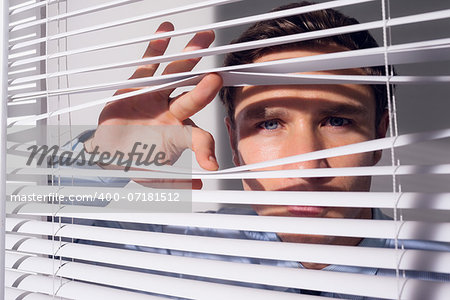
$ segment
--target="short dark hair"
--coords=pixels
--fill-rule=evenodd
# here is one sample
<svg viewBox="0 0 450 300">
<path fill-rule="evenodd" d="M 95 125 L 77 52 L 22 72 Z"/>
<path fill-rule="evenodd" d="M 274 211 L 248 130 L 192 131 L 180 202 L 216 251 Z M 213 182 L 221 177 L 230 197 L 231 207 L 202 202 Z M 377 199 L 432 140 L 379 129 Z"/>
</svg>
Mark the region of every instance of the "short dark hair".
<svg viewBox="0 0 450 300">
<path fill-rule="evenodd" d="M 240 37 L 230 43 L 238 43 L 265 39 L 282 36 L 357 24 L 360 23 L 355 19 L 347 16 L 333 9 L 327 9 L 281 18 L 257 22 L 242 33 Z M 238 52 L 230 53 L 225 56 L 224 65 L 227 66 L 251 63 L 266 54 L 286 49 L 310 48 L 331 45 L 342 46 L 350 50 L 378 47 L 378 44 L 368 31 L 361 31 L 352 33 L 311 40 L 273 46 Z M 376 103 L 376 125 L 378 125 L 385 110 L 387 105 L 387 90 L 385 85 L 371 85 Z M 223 103 L 226 107 L 228 115 L 234 125 L 234 101 L 238 87 L 223 87 L 220 92 L 220 96 Z M 362 69 L 367 75 L 385 75 L 385 66 L 376 66 L 363 68 Z M 314 4 L 303 0 L 302 2 L 285 5 L 276 8 L 271 11 L 279 11 Z"/>
</svg>

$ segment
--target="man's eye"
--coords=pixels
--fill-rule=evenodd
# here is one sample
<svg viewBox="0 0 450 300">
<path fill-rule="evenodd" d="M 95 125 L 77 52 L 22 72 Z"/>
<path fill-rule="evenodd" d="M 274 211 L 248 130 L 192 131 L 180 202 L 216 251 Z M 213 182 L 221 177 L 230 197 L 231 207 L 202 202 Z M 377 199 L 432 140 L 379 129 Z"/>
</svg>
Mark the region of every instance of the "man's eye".
<svg viewBox="0 0 450 300">
<path fill-rule="evenodd" d="M 279 121 L 275 120 L 268 120 L 261 123 L 260 123 L 259 127 L 260 127 L 267 130 L 274 130 L 278 128 L 280 124 Z"/>
<path fill-rule="evenodd" d="M 352 122 L 350 120 L 345 118 L 339 117 L 330 117 L 329 119 L 328 117 L 327 123 L 326 121 L 327 125 L 329 125 L 335 127 L 339 127 L 348 125 Z"/>
</svg>

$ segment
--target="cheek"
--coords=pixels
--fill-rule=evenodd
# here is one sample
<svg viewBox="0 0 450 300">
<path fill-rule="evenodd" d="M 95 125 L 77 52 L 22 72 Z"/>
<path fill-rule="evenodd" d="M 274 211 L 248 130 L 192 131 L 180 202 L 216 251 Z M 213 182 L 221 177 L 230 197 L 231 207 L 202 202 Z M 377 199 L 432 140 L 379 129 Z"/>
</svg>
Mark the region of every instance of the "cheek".
<svg viewBox="0 0 450 300">
<path fill-rule="evenodd" d="M 333 168 L 348 167 L 369 166 L 373 166 L 376 162 L 375 159 L 374 152 L 369 152 L 367 153 L 362 153 L 350 155 L 328 158 L 328 163 L 329 167 Z"/>
<path fill-rule="evenodd" d="M 244 165 L 267 161 L 283 157 L 283 146 L 279 143 L 269 143 L 269 142 L 251 138 L 239 140 L 238 147 L 240 165 Z M 277 178 L 270 179 L 243 179 L 243 186 L 245 190 L 275 190 L 283 186 L 283 179 Z M 281 168 L 279 167 L 269 167 L 271 168 L 259 169 L 262 170 L 276 170 Z"/>
<path fill-rule="evenodd" d="M 276 144 L 260 142 L 253 139 L 244 139 L 238 142 L 238 147 L 239 156 L 241 164 L 249 164 L 261 162 L 276 159 L 281 157 L 282 153 L 280 144 Z"/>
<path fill-rule="evenodd" d="M 368 153 L 363 153 L 333 158 L 330 158 L 329 163 L 329 167 L 333 168 L 360 167 L 371 166 L 375 163 L 374 159 L 374 155 L 373 151 Z M 337 176 L 339 177 L 334 177 L 331 183 L 342 190 L 349 191 L 369 191 L 371 184 L 371 176 L 354 176 L 350 177 L 344 176 Z M 342 208 L 343 209 L 336 209 L 335 211 L 347 210 Z"/>
</svg>

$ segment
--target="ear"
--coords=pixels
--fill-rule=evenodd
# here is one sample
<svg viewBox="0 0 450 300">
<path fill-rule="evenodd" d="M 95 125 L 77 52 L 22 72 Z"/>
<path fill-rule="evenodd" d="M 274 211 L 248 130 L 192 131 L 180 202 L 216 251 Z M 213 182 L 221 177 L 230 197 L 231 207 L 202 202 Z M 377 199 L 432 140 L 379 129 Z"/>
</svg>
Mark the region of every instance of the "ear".
<svg viewBox="0 0 450 300">
<path fill-rule="evenodd" d="M 229 140 L 232 152 L 232 159 L 235 166 L 240 166 L 239 156 L 238 154 L 236 136 L 236 132 L 232 123 L 231 119 L 227 116 L 224 120 L 228 132 Z"/>
<path fill-rule="evenodd" d="M 385 110 L 382 115 L 380 119 L 380 121 L 376 129 L 376 138 L 382 138 L 386 137 L 387 130 L 389 125 L 389 115 L 388 110 Z M 381 158 L 382 154 L 382 150 L 379 150 L 374 152 L 374 165 L 378 163 Z"/>
</svg>

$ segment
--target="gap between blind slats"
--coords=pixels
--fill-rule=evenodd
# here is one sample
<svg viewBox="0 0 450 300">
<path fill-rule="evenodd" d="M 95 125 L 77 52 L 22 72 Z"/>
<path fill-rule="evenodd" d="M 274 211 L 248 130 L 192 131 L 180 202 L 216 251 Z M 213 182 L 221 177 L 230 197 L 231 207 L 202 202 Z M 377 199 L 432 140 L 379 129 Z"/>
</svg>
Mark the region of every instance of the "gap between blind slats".
<svg viewBox="0 0 450 300">
<path fill-rule="evenodd" d="M 21 24 L 14 25 L 10 25 L 10 32 L 12 32 L 31 27 L 44 24 L 49 24 L 47 23 L 66 19 L 68 18 L 81 15 L 84 15 L 105 9 L 117 7 L 122 5 L 129 4 L 132 2 L 143 1 L 141 0 L 117 0 L 113 1 L 94 6 L 85 8 L 71 12 L 64 13 L 59 15 L 53 16 L 47 18 L 43 18 L 38 20 Z"/>
<path fill-rule="evenodd" d="M 74 212 L 70 206 L 64 206 L 40 204 L 28 204 L 19 208 L 14 214 L 37 216 L 43 216 L 54 215 L 58 217 L 63 217 L 85 219 L 94 219 L 107 221 L 128 222 L 189 227 L 266 232 L 278 232 L 298 234 L 307 234 L 366 238 L 426 240 L 440 242 L 450 242 L 450 223 L 438 223 L 415 221 L 374 220 L 352 219 L 296 218 L 244 215 L 234 215 L 199 213 L 145 213 L 141 214 L 132 212 L 127 213 L 125 209 L 117 210 L 95 207 L 76 207 Z M 50 235 L 56 230 L 58 235 L 63 235 L 67 231 L 74 230 L 70 224 L 56 229 L 52 227 L 52 223 L 28 220 L 16 228 L 16 232 L 42 234 L 42 230 L 37 230 L 38 225 L 41 229 L 50 226 L 46 230 L 51 230 Z M 6 218 L 6 230 L 12 232 L 16 225 L 23 221 L 22 219 Z M 7 213 L 12 214 L 11 206 L 7 206 Z M 84 231 L 87 229 L 77 228 Z"/>
<path fill-rule="evenodd" d="M 32 33 L 30 34 L 24 35 L 14 38 L 13 38 L 9 41 L 14 42 L 19 41 L 25 39 L 33 38 L 34 37 L 38 35 L 36 33 Z"/>
<path fill-rule="evenodd" d="M 8 92 L 12 92 L 12 91 L 28 89 L 32 88 L 36 88 L 37 86 L 37 84 L 35 83 L 30 83 L 32 84 L 27 84 L 12 86 L 8 87 Z"/>
<path fill-rule="evenodd" d="M 27 23 L 34 22 L 37 20 L 37 16 L 30 16 L 32 17 L 27 17 L 23 19 L 21 19 L 17 21 L 11 22 L 9 23 L 9 27 L 12 27 Z"/>
<path fill-rule="evenodd" d="M 390 82 L 392 82 L 391 79 Z M 269 74 L 272 75 L 274 74 Z"/>
<path fill-rule="evenodd" d="M 259 73 L 247 72 L 235 72 L 230 71 L 219 73 L 227 86 L 269 85 L 302 85 L 335 84 L 345 84 L 386 85 L 386 77 L 373 75 L 322 75 L 300 74 Z M 443 75 L 437 76 L 401 76 L 397 75 L 389 77 L 390 84 L 401 85 L 419 85 L 442 84 L 448 84 L 450 81 L 450 76 Z M 36 83 L 28 83 L 20 84 L 21 83 L 8 87 L 8 92 L 18 91 L 25 93 L 24 89 L 32 87 L 36 87 Z M 28 101 L 31 97 L 26 97 L 25 100 L 16 100 L 12 102 Z M 31 69 L 16 71 L 21 73 L 29 71 L 35 71 Z M 36 93 L 34 91 L 27 93 Z"/>
<path fill-rule="evenodd" d="M 215 72 L 220 74 L 224 72 L 235 71 L 245 72 L 280 73 L 304 72 L 356 68 L 379 65 L 383 65 L 385 50 L 383 46 L 376 48 L 364 49 L 324 54 L 289 59 L 216 68 L 194 72 L 188 72 L 127 80 L 111 83 L 106 83 L 72 88 L 20 94 L 8 96 L 12 100 L 25 100 L 32 98 L 46 97 L 91 91 L 109 90 L 119 88 L 130 88 L 161 84 L 161 85 L 143 89 L 137 92 L 141 94 L 168 88 L 164 84 L 173 83 L 177 87 L 197 84 L 203 74 Z M 450 58 L 450 39 L 439 39 L 435 40 L 391 46 L 388 50 L 390 64 L 398 64 L 426 62 Z M 73 111 L 105 103 L 110 101 L 122 99 L 135 95 L 135 91 L 95 101 L 91 104 L 85 104 L 72 107 Z M 32 76 L 25 80 L 17 80 L 16 84 L 28 81 Z M 55 111 L 54 114 L 61 114 L 61 111 Z M 225 87 L 229 84 L 224 82 Z"/>
<path fill-rule="evenodd" d="M 54 296 L 38 293 L 36 293 L 24 290 L 16 289 L 18 288 L 5 287 L 5 300 L 17 300 L 21 299 L 32 300 L 55 300 Z M 71 300 L 68 298 L 62 298 L 58 297 L 58 300 Z"/>
<path fill-rule="evenodd" d="M 191 279 L 183 279 L 166 276 L 156 275 L 73 262 L 66 262 L 55 271 L 52 259 L 37 257 L 28 257 L 20 263 L 19 269 L 22 270 L 47 274 L 55 274 L 60 276 L 112 285 L 121 287 L 174 296 L 201 299 L 228 299 L 233 296 L 242 299 L 274 299 L 271 297 L 280 297 L 276 299 L 293 299 L 300 295 L 250 288 L 233 286 L 225 284 L 209 283 Z M 266 266 L 270 273 L 259 271 L 263 266 L 247 264 L 245 273 L 236 273 L 233 277 L 247 277 L 250 282 L 258 284 L 267 284 L 277 286 L 318 290 L 329 292 L 395 299 L 418 299 L 417 296 L 405 298 L 404 294 L 415 295 L 406 289 L 398 296 L 397 284 L 404 287 L 406 280 L 410 281 L 409 287 L 414 291 L 418 285 L 427 290 L 433 289 L 434 299 L 444 299 L 450 292 L 450 283 L 429 282 L 412 279 L 332 272 L 325 272 L 318 270 L 296 269 L 273 267 Z M 10 262 L 14 262 L 13 255 L 9 254 Z M 16 255 L 16 261 L 22 257 L 22 255 Z M 327 285 L 322 284 L 327 281 Z"/>
<path fill-rule="evenodd" d="M 30 89 L 34 89 L 38 86 L 37 85 L 36 83 L 30 83 L 32 84 L 17 85 L 11 86 L 8 88 L 8 92 L 17 91 L 26 92 L 30 92 Z"/>
<path fill-rule="evenodd" d="M 35 82 L 30 82 L 32 83 L 28 83 L 16 85 L 10 85 L 8 88 L 8 93 L 13 92 L 26 89 L 32 88 L 36 88 L 37 87 L 37 83 Z"/>
<path fill-rule="evenodd" d="M 73 106 L 50 112 L 42 114 L 32 117 L 22 119 L 19 121 L 13 121 L 8 123 L 8 126 L 12 126 L 14 124 L 18 122 L 27 124 L 40 120 L 46 119 L 50 117 L 60 115 L 65 113 L 69 113 L 75 110 L 78 110 L 93 106 L 104 104 L 110 101 L 114 101 L 128 97 L 135 96 L 151 92 L 155 92 L 160 90 L 169 89 L 174 89 L 181 86 L 192 85 L 198 83 L 199 78 L 195 77 L 188 77 L 188 78 L 175 81 L 170 81 L 167 83 L 154 87 L 146 88 L 127 93 L 125 97 L 118 95 L 97 100 L 91 101 L 87 103 L 80 105 Z M 26 100 L 34 99 L 36 97 L 31 97 Z M 49 93 L 46 97 L 50 97 Z"/>
<path fill-rule="evenodd" d="M 37 67 L 31 67 L 27 68 L 20 69 L 13 71 L 9 72 L 10 77 L 12 75 L 18 75 L 24 73 L 30 72 L 37 71 Z"/>
<path fill-rule="evenodd" d="M 450 253 L 435 251 L 376 248 L 348 246 L 321 245 L 294 243 L 285 243 L 209 237 L 202 237 L 182 236 L 168 233 L 154 236 L 145 234 L 141 235 L 148 247 L 220 255 L 265 259 L 340 265 L 347 265 L 359 267 L 390 269 L 414 270 L 446 273 L 450 273 Z M 195 265 L 199 266 L 206 264 L 203 259 L 191 257 L 184 257 L 155 253 L 146 252 L 64 242 L 7 234 L 6 239 L 6 249 L 23 253 L 59 256 L 72 259 L 78 259 L 144 269 L 148 269 L 218 278 L 218 275 L 211 276 L 204 273 L 192 273 L 197 271 Z M 206 266 L 213 270 L 225 268 L 235 265 L 225 261 L 209 261 Z M 115 233 L 123 236 L 122 240 L 126 240 L 127 231 L 116 231 Z M 101 242 L 112 242 L 106 237 L 99 235 Z M 246 269 L 245 265 L 238 264 L 238 268 Z M 239 273 L 238 269 L 232 268 L 234 273 Z M 428 264 L 431 260 L 434 264 Z"/>
<path fill-rule="evenodd" d="M 11 15 L 19 12 L 16 11 L 23 11 L 34 8 L 34 7 L 39 6 L 45 5 L 48 1 L 41 1 L 35 0 L 31 0 L 26 2 L 25 2 L 14 5 L 10 5 L 8 9 L 9 9 L 9 14 Z"/>
<path fill-rule="evenodd" d="M 73 262 L 66 262 L 57 270 L 56 275 L 75 279 L 128 289 L 179 297 L 198 299 L 229 299 L 230 297 L 238 299 L 298 299 L 301 295 L 268 290 L 205 282 L 190 279 L 178 278 L 110 268 Z M 53 267 L 53 262 L 51 259 L 39 258 L 32 258 L 42 264 L 30 265 L 29 271 L 53 275 L 53 271 L 48 270 Z M 21 265 L 21 270 L 24 270 L 23 266 L 26 265 L 26 259 Z"/>
<path fill-rule="evenodd" d="M 21 51 L 23 52 L 18 52 L 8 55 L 8 58 L 11 59 L 19 58 L 19 59 L 24 56 L 32 55 L 37 53 L 36 49 L 30 49 L 32 50 Z M 11 82 L 13 81 L 8 81 Z"/>
<path fill-rule="evenodd" d="M 11 50 L 16 50 L 21 48 L 39 44 L 48 41 L 55 40 L 81 34 L 90 32 L 114 27 L 118 26 L 156 18 L 161 17 L 168 16 L 179 13 L 192 11 L 193 10 L 204 8 L 241 1 L 243 0 L 210 0 L 207 1 L 191 4 L 175 8 L 168 9 L 140 16 L 114 21 L 108 23 L 104 23 L 85 28 L 75 30 L 71 31 L 48 36 L 44 38 L 40 38 L 16 44 L 10 44 Z M 367 1 L 375 1 L 373 0 L 364 0 Z"/>
<path fill-rule="evenodd" d="M 12 102 L 7 103 L 7 106 L 12 107 L 17 106 L 21 106 L 21 104 L 24 108 L 26 105 L 33 104 L 35 105 L 38 102 L 34 100 L 27 100 L 29 101 L 20 102 L 16 103 Z M 28 114 L 27 116 L 29 116 Z"/>
<path fill-rule="evenodd" d="M 449 17 L 450 10 L 446 10 L 436 12 L 426 13 L 392 19 L 386 22 L 382 21 L 376 21 L 352 25 L 297 34 L 286 36 L 253 41 L 221 46 L 205 49 L 197 50 L 179 54 L 159 56 L 158 58 L 147 58 L 94 67 L 89 67 L 79 70 L 84 72 L 88 71 L 99 70 L 103 68 L 112 68 L 134 66 L 145 64 L 149 64 L 156 59 L 166 61 L 227 53 L 277 45 L 280 43 L 289 43 L 302 41 L 365 30 L 380 28 L 384 26 L 390 27 L 442 19 Z M 11 66 L 18 66 L 47 59 L 49 60 L 60 57 L 83 53 L 132 44 L 140 42 L 148 42 L 152 40 L 184 35 L 201 31 L 198 27 L 190 29 L 186 29 L 163 33 L 110 43 L 98 45 L 72 50 L 36 57 L 18 60 L 10 62 Z M 57 74 L 72 74 L 76 71 L 64 71 Z M 215 29 L 213 23 L 211 29 Z M 49 75 L 55 76 L 53 73 Z"/>
<path fill-rule="evenodd" d="M 234 86 L 263 85 L 275 85 L 304 84 L 308 85 L 313 84 L 381 84 L 386 84 L 386 76 L 358 75 L 314 75 L 292 74 L 264 73 L 240 72 L 225 72 L 221 74 L 227 85 Z M 404 85 L 408 84 L 412 85 L 427 84 L 447 84 L 450 80 L 450 76 L 400 76 L 396 75 L 388 77 L 390 84 L 400 85 Z"/>
<path fill-rule="evenodd" d="M 243 0 L 213 0 L 185 6 L 177 8 L 165 10 L 150 14 L 102 24 L 67 32 L 62 33 L 17 44 L 13 44 L 10 46 L 12 50 L 41 43 L 50 40 L 58 39 L 80 34 L 113 27 L 126 24 L 133 23 L 138 21 L 161 17 L 205 7 L 230 3 Z M 297 8 L 275 12 L 266 13 L 243 18 L 220 22 L 222 24 L 220 28 L 225 28 L 231 26 L 242 25 L 252 23 L 259 21 L 305 13 L 330 8 L 335 8 L 343 6 L 375 1 L 376 0 L 336 0 L 334 1 Z M 201 27 L 197 27 L 199 31 L 213 29 L 210 24 Z"/>
<path fill-rule="evenodd" d="M 308 161 L 328 158 L 374 151 L 402 147 L 422 142 L 444 139 L 450 137 L 450 129 L 442 129 L 431 131 L 399 135 L 394 137 L 389 137 L 361 142 L 327 149 L 320 150 L 268 161 L 240 166 L 212 172 L 210 171 L 202 171 L 184 170 L 186 174 L 192 175 L 233 173 L 277 166 Z M 22 155 L 29 155 L 29 147 L 34 146 L 30 144 L 22 144 L 7 142 L 7 151 L 11 153 L 15 151 Z M 99 176 L 109 174 L 116 174 L 125 173 L 122 171 L 100 170 Z M 162 173 L 165 170 L 170 171 L 171 174 L 176 173 L 175 169 L 167 167 L 155 169 Z M 81 152 L 72 152 L 75 158 Z M 61 148 L 55 155 L 62 154 Z M 135 174 L 139 174 L 139 171 L 133 171 Z M 10 134 L 17 133 L 12 130 Z M 14 127 L 19 131 L 20 127 Z M 92 173 L 96 171 L 91 169 Z"/>
<path fill-rule="evenodd" d="M 24 290 L 43 293 L 51 295 L 54 300 L 53 294 L 59 300 L 59 297 L 73 297 L 75 294 L 77 300 L 88 300 L 97 299 L 120 300 L 126 299 L 135 300 L 167 300 L 167 298 L 148 295 L 130 292 L 115 288 L 108 287 L 71 280 L 56 276 L 48 276 L 38 275 L 9 270 L 5 270 L 6 280 L 5 284 L 10 287 L 22 276 L 26 274 L 26 276 L 23 280 L 19 281 L 17 287 Z"/>
<path fill-rule="evenodd" d="M 411 193 L 405 192 L 394 194 L 390 192 L 339 192 L 317 191 L 313 192 L 297 191 L 237 191 L 215 190 L 192 190 L 192 203 L 247 204 L 284 205 L 324 206 L 337 207 L 387 208 L 392 208 L 395 199 L 395 206 L 399 209 L 409 209 L 450 210 L 450 193 Z M 14 184 L 8 184 L 6 195 L 26 195 L 35 194 L 48 195 L 52 193 L 67 197 L 74 195 L 88 195 L 93 197 L 95 193 L 100 194 L 110 194 L 119 195 L 120 199 L 127 199 L 128 194 L 142 194 L 154 192 L 156 190 L 149 188 L 132 188 L 126 187 L 120 188 L 114 187 L 94 186 L 68 186 L 64 185 L 54 186 L 45 186 Z M 177 190 L 171 189 L 172 192 Z"/>
<path fill-rule="evenodd" d="M 45 1 L 38 1 L 40 2 L 34 1 L 30 1 L 19 4 L 14 6 L 10 6 L 9 8 L 9 12 L 10 16 L 26 11 L 32 9 L 41 7 L 46 5 L 47 4 L 55 3 L 55 2 L 59 0 L 49 0 Z"/>
<path fill-rule="evenodd" d="M 400 147 L 422 142 L 441 139 L 450 137 L 450 129 L 444 129 L 440 130 L 418 133 L 404 134 L 402 135 L 367 141 L 360 143 L 348 145 L 327 149 L 296 155 L 289 157 L 277 159 L 271 161 L 230 168 L 219 172 L 223 173 L 230 172 L 240 172 L 254 169 L 271 167 L 299 162 L 304 162 L 310 160 L 314 160 L 359 153 Z"/>
<path fill-rule="evenodd" d="M 156 63 L 160 63 L 206 56 L 215 55 L 266 47 L 282 44 L 310 40 L 342 34 L 371 29 L 381 28 L 385 25 L 383 21 L 375 21 L 367 23 L 346 26 L 335 28 L 297 34 L 261 40 L 252 41 L 220 46 L 181 53 L 139 59 L 126 62 L 112 63 L 108 64 L 63 71 L 46 74 L 49 78 L 54 77 L 80 73 L 122 67 L 128 67 Z M 387 24 L 389 27 L 442 19 L 450 17 L 450 10 L 429 13 L 421 14 L 389 20 Z M 11 66 L 18 66 L 47 59 L 87 52 L 87 51 L 72 50 L 67 52 L 63 55 L 60 53 L 24 59 L 20 59 L 10 62 Z M 154 35 L 143 41 L 148 41 L 193 33 L 199 31 L 194 28 L 194 30 L 183 29 L 184 30 Z M 90 51 L 131 44 L 130 42 L 125 41 L 114 46 L 112 43 L 92 47 Z M 32 80 L 38 80 L 44 78 L 42 76 Z M 20 80 L 30 80 L 26 77 Z"/>
<path fill-rule="evenodd" d="M 436 165 L 410 165 L 388 166 L 355 167 L 333 168 L 303 169 L 295 169 L 264 171 L 248 171 L 236 173 L 221 173 L 213 172 L 206 174 L 184 173 L 157 172 L 143 171 L 129 171 L 107 170 L 101 169 L 95 170 L 79 168 L 43 168 L 25 167 L 21 168 L 11 167 L 7 167 L 7 173 L 11 175 L 51 175 L 67 177 L 74 176 L 78 178 L 87 177 L 135 178 L 158 179 L 200 179 L 204 180 L 213 179 L 250 179 L 273 178 L 318 178 L 329 177 L 352 176 L 390 176 L 394 174 L 398 176 L 403 175 L 419 175 L 429 174 L 446 175 L 450 174 L 450 164 L 440 164 Z"/>
</svg>

